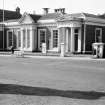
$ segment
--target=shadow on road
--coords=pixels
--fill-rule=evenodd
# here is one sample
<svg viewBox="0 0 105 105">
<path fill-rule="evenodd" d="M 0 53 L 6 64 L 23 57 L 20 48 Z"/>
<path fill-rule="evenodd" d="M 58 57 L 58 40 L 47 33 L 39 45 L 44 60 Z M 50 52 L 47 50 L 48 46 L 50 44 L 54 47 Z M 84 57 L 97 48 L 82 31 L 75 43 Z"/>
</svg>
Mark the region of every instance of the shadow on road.
<svg viewBox="0 0 105 105">
<path fill-rule="evenodd" d="M 0 94 L 14 94 L 18 95 L 19 94 L 24 95 L 28 95 L 43 96 L 57 96 L 71 98 L 78 99 L 82 99 L 93 100 L 98 99 L 105 96 L 105 93 L 103 92 L 88 91 L 84 91 L 70 90 L 65 91 L 67 90 L 60 90 L 48 88 L 42 87 L 35 87 L 27 86 L 12 84 L 0 84 Z"/>
</svg>

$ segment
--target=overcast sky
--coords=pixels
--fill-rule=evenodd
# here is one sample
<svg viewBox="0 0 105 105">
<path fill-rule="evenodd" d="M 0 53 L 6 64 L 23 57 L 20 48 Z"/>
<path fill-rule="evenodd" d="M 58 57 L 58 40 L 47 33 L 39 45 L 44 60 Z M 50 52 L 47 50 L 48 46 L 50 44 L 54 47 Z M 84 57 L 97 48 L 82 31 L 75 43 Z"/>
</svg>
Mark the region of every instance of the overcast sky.
<svg viewBox="0 0 105 105">
<path fill-rule="evenodd" d="M 4 8 L 9 10 L 15 10 L 16 7 L 19 6 L 21 10 L 21 13 L 27 12 L 29 13 L 33 13 L 34 10 L 35 12 L 40 14 L 43 13 L 42 7 L 43 8 L 48 8 L 46 7 L 50 8 L 50 12 L 53 12 L 53 9 L 58 8 L 65 8 L 67 13 L 78 13 L 83 12 L 95 14 L 100 14 L 105 13 L 105 0 L 4 0 Z M 3 7 L 3 0 L 0 0 L 0 9 L 2 9 Z"/>
</svg>

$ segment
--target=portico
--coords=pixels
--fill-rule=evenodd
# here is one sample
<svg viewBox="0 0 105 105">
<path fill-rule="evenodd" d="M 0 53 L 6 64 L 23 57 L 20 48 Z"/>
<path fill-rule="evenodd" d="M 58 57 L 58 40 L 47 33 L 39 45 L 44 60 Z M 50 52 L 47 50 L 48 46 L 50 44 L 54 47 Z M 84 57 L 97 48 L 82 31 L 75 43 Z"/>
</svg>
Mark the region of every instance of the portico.
<svg viewBox="0 0 105 105">
<path fill-rule="evenodd" d="M 17 50 L 32 51 L 36 48 L 36 44 L 33 44 L 37 42 L 35 42 L 36 40 L 35 39 L 36 35 L 34 34 L 36 34 L 36 30 L 35 27 L 29 27 L 31 26 L 27 27 L 23 27 L 19 29 L 16 29 L 7 31 L 7 48 L 13 45 L 14 45 L 14 46 Z"/>
<path fill-rule="evenodd" d="M 60 33 L 59 31 L 60 36 L 59 34 L 60 38 L 59 49 L 60 51 L 60 44 L 63 43 L 64 43 L 64 48 L 65 52 L 72 52 L 70 53 L 79 52 L 77 53 L 81 52 L 81 39 L 82 41 L 81 36 L 81 26 L 80 22 L 70 22 L 66 23 L 67 22 L 61 24 L 60 22 L 58 26 Z"/>
</svg>

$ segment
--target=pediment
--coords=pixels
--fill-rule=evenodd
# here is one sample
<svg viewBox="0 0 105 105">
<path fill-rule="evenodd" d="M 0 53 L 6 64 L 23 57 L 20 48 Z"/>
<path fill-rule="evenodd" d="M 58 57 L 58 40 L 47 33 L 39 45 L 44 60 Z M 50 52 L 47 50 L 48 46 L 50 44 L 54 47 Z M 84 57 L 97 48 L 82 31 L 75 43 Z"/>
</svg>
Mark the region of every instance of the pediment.
<svg viewBox="0 0 105 105">
<path fill-rule="evenodd" d="M 25 13 L 24 13 L 22 17 L 19 21 L 20 24 L 30 24 L 34 22 L 34 21 L 30 16 L 29 14 Z"/>
</svg>

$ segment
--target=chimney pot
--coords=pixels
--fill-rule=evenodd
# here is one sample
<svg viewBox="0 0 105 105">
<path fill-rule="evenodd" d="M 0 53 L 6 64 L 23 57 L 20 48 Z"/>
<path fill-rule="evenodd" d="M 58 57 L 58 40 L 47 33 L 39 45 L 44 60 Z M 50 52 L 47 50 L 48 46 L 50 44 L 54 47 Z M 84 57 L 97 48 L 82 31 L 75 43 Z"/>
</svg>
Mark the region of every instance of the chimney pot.
<svg viewBox="0 0 105 105">
<path fill-rule="evenodd" d="M 65 14 L 65 8 L 61 8 L 53 10 L 56 12 L 54 13 L 60 13 Z"/>
<path fill-rule="evenodd" d="M 18 6 L 16 9 L 16 12 L 20 14 L 20 8 Z"/>
<path fill-rule="evenodd" d="M 44 15 L 48 14 L 49 10 L 48 12 L 49 8 L 43 8 L 44 12 Z"/>
</svg>

